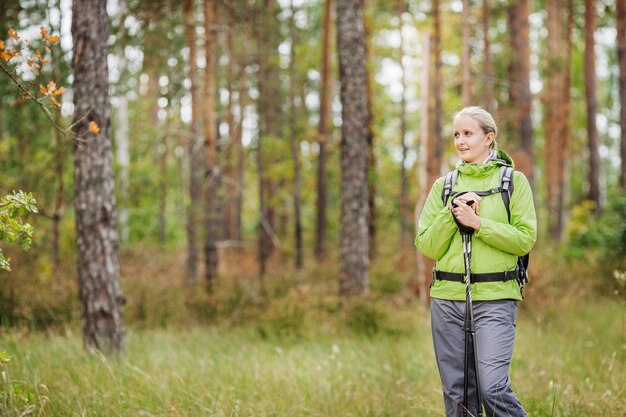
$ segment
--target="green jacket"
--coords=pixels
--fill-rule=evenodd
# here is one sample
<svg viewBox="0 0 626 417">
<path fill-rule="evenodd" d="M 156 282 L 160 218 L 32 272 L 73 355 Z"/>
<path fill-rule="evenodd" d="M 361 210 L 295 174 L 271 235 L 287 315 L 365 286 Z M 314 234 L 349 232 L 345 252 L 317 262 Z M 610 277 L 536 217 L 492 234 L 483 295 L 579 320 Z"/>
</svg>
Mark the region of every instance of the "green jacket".
<svg viewBox="0 0 626 417">
<path fill-rule="evenodd" d="M 501 194 L 497 193 L 482 198 L 479 211 L 481 222 L 480 230 L 472 235 L 471 268 L 473 273 L 501 272 L 515 270 L 518 256 L 524 255 L 530 251 L 536 240 L 537 221 L 531 188 L 524 174 L 516 170 L 513 177 L 514 190 L 510 202 L 511 219 L 509 224 L 507 213 Z M 444 181 L 443 177 L 436 180 L 431 189 L 419 219 L 418 232 L 415 242 L 418 249 L 426 256 L 436 260 L 436 270 L 457 273 L 465 273 L 462 242 L 458 228 L 449 209 L 451 198 L 445 208 L 441 197 Z M 497 159 L 492 159 L 483 164 L 468 164 L 461 162 L 457 165 L 459 175 L 452 191 L 485 191 L 500 186 L 499 166 L 504 165 L 515 166 L 512 160 L 504 151 L 498 151 Z M 516 280 L 497 282 L 484 282 L 472 284 L 472 299 L 481 301 L 507 299 L 522 300 L 519 286 Z M 436 280 L 431 287 L 430 297 L 450 300 L 465 300 L 466 284 L 452 281 Z"/>
</svg>

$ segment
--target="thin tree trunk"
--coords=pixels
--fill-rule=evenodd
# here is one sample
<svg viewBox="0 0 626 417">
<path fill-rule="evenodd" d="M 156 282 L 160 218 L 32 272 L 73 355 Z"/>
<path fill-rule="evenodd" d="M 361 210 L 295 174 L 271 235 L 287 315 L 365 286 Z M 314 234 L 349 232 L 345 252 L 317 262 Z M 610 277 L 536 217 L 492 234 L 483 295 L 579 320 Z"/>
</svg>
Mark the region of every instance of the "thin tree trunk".
<svg viewBox="0 0 626 417">
<path fill-rule="evenodd" d="M 617 43 L 617 51 L 619 71 L 619 86 L 620 108 L 620 123 L 621 133 L 620 137 L 621 151 L 620 185 L 623 190 L 626 190 L 626 1 L 622 0 L 617 0 L 616 9 Z"/>
<path fill-rule="evenodd" d="M 294 189 L 293 193 L 294 217 L 295 250 L 296 248 L 295 265 L 297 270 L 301 269 L 303 265 L 303 247 L 302 234 L 301 211 L 301 187 L 300 166 L 298 130 L 296 124 L 297 115 L 296 114 L 295 91 L 297 87 L 295 58 L 296 58 L 295 52 L 296 38 L 297 36 L 294 16 L 295 10 L 292 0 L 290 5 L 291 13 L 289 24 L 291 42 L 289 71 L 290 81 L 290 119 L 291 149 L 294 167 Z"/>
<path fill-rule="evenodd" d="M 443 79 L 443 72 L 441 38 L 441 21 L 440 0 L 433 0 L 432 4 L 433 24 L 432 47 L 431 51 L 433 55 L 432 60 L 434 65 L 434 69 L 431 94 L 434 101 L 434 106 L 431 111 L 433 124 L 431 134 L 432 140 L 428 140 L 428 162 L 427 166 L 428 178 L 428 184 L 432 184 L 441 175 L 441 169 L 443 150 L 442 127 L 443 101 L 443 93 L 442 89 Z"/>
<path fill-rule="evenodd" d="M 368 143 L 368 124 L 369 118 L 367 94 L 366 46 L 363 16 L 363 6 L 361 0 L 337 0 L 337 27 L 341 90 L 342 114 L 343 118 L 341 148 L 341 212 L 340 253 L 341 261 L 339 287 L 339 296 L 346 297 L 365 293 L 368 287 L 369 248 L 368 229 Z"/>
<path fill-rule="evenodd" d="M 236 184 L 237 188 L 236 197 L 236 219 L 235 236 L 240 242 L 243 238 L 242 227 L 243 193 L 245 178 L 245 150 L 242 143 L 243 133 L 243 127 L 248 101 L 247 86 L 248 80 L 246 75 L 246 71 L 248 55 L 248 43 L 249 37 L 245 29 L 241 34 L 242 38 L 241 49 L 241 56 L 240 60 L 241 65 L 239 73 L 238 98 L 238 104 L 240 115 L 240 119 L 237 128 L 236 138 L 237 160 L 237 177 Z"/>
<path fill-rule="evenodd" d="M 116 204 L 115 199 L 111 142 L 110 109 L 108 91 L 108 19 L 105 2 L 90 0 L 74 0 L 72 7 L 72 21 L 73 51 L 72 68 L 74 77 L 73 96 L 75 110 L 73 123 L 75 136 L 74 151 L 74 203 L 78 254 L 77 263 L 84 341 L 85 347 L 108 353 L 116 353 L 124 351 L 124 328 L 122 314 L 123 300 L 120 283 Z"/>
<path fill-rule="evenodd" d="M 200 187 L 201 167 L 199 155 L 201 147 L 201 143 L 198 137 L 199 130 L 198 125 L 200 117 L 200 106 L 198 94 L 198 72 L 196 62 L 197 57 L 196 36 L 196 21 L 194 0 L 184 0 L 183 5 L 185 20 L 185 42 L 189 50 L 188 74 L 190 81 L 190 89 L 192 112 L 189 133 L 188 151 L 189 155 L 189 186 L 190 198 L 187 216 L 187 235 L 188 243 L 187 274 L 186 279 L 188 284 L 195 283 L 198 271 L 198 241 L 197 230 L 199 222 Z"/>
<path fill-rule="evenodd" d="M 206 190 L 206 200 L 205 227 L 206 231 L 204 253 L 205 251 L 205 284 L 209 292 L 213 290 L 213 280 L 217 277 L 218 263 L 218 255 L 216 242 L 218 238 L 218 198 L 217 193 L 220 173 L 217 161 L 217 136 L 216 113 L 216 73 L 217 51 L 217 20 L 214 0 L 203 0 L 205 35 L 205 53 L 206 61 L 204 77 L 204 98 L 203 102 L 204 116 L 204 136 L 207 153 Z"/>
<path fill-rule="evenodd" d="M 161 144 L 159 151 L 160 190 L 159 203 L 159 218 L 158 222 L 159 236 L 159 243 L 164 246 L 167 241 L 167 209 L 168 187 L 168 157 L 169 153 L 167 127 L 165 125 L 165 134 L 163 134 Z M 169 114 L 165 122 L 168 124 L 169 118 Z"/>
<path fill-rule="evenodd" d="M 317 173 L 317 204 L 316 202 L 317 217 L 315 256 L 319 260 L 323 259 L 325 255 L 326 225 L 327 175 L 326 171 L 327 143 L 329 139 L 329 127 L 331 116 L 332 85 L 330 72 L 332 17 L 332 0 L 326 0 L 324 11 L 323 26 L 321 84 L 320 99 L 319 138 L 319 149 Z"/>
<path fill-rule="evenodd" d="M 406 77 L 406 69 L 404 65 L 404 53 L 403 18 L 406 9 L 405 0 L 398 0 L 399 31 L 400 33 L 399 58 L 399 63 L 401 70 L 401 81 L 402 91 L 400 103 L 400 138 L 402 153 L 402 157 L 400 169 L 401 184 L 399 197 L 400 205 L 400 211 L 401 241 L 405 242 L 409 241 L 408 218 L 410 210 L 408 193 L 409 187 L 406 169 L 406 164 L 408 152 L 408 148 L 406 142 L 407 125 L 406 114 L 406 92 L 407 88 Z"/>
<path fill-rule="evenodd" d="M 567 154 L 569 105 L 568 101 L 569 79 L 569 60 L 567 24 L 567 16 L 563 12 L 568 12 L 561 0 L 546 0 L 546 7 L 548 14 L 547 19 L 548 37 L 545 100 L 545 154 L 544 158 L 545 166 L 546 203 L 548 210 L 548 228 L 551 236 L 554 240 L 559 241 L 562 233 L 562 217 L 564 178 L 565 159 Z"/>
<path fill-rule="evenodd" d="M 496 109 L 494 95 L 494 75 L 489 33 L 490 25 L 490 21 L 489 0 L 483 0 L 482 6 L 482 23 L 483 35 L 484 61 L 485 83 L 485 109 L 490 113 L 495 116 Z"/>
<path fill-rule="evenodd" d="M 529 38 L 529 24 L 530 0 L 513 0 L 508 10 L 509 14 L 510 42 L 511 51 L 516 51 L 512 56 L 512 61 L 510 65 L 510 73 L 511 85 L 510 90 L 511 104 L 514 115 L 514 131 L 519 135 L 518 154 L 516 161 L 517 168 L 526 174 L 530 184 L 534 188 L 534 158 L 531 113 L 532 96 L 530 92 L 530 61 Z"/>
<path fill-rule="evenodd" d="M 430 107 L 428 104 L 430 101 L 430 79 L 431 65 L 430 34 L 425 32 L 424 36 L 422 56 L 421 93 L 421 110 L 419 156 L 418 174 L 419 192 L 418 201 L 415 207 L 415 234 L 419 234 L 418 225 L 419 217 L 425 203 L 429 190 L 427 165 L 428 167 L 430 128 Z M 425 256 L 416 250 L 417 258 L 417 282 L 416 291 L 422 303 L 426 304 L 429 300 L 428 288 L 431 277 L 429 267 L 431 263 Z"/>
<path fill-rule="evenodd" d="M 600 195 L 599 172 L 600 166 L 598 145 L 599 147 L 599 141 L 598 132 L 596 124 L 597 106 L 597 99 L 595 61 L 595 42 L 594 38 L 596 27 L 596 21 L 595 0 L 585 0 L 585 49 L 584 60 L 586 107 L 589 160 L 588 175 L 588 180 L 589 188 L 587 197 L 595 203 L 595 213 L 599 212 L 600 208 Z"/>
<path fill-rule="evenodd" d="M 470 71 L 471 67 L 470 50 L 470 30 L 471 26 L 470 19 L 470 0 L 463 0 L 463 8 L 461 21 L 463 22 L 462 27 L 462 57 L 461 61 L 462 77 L 461 89 L 462 93 L 462 102 L 464 107 L 471 105 L 471 75 Z"/>
<path fill-rule="evenodd" d="M 224 184 L 227 190 L 225 199 L 224 220 L 224 233 L 225 239 L 229 240 L 235 238 L 236 199 L 233 197 L 237 194 L 233 183 L 235 176 L 234 162 L 235 158 L 236 144 L 236 127 L 234 111 L 234 68 L 235 62 L 234 27 L 230 22 L 226 29 L 226 53 L 228 56 L 228 62 L 226 68 L 226 79 L 228 94 L 227 109 L 227 119 L 229 140 L 224 160 L 222 164 L 224 175 L 230 182 Z"/>
<path fill-rule="evenodd" d="M 372 73 L 370 72 L 371 62 L 370 46 L 371 42 L 369 19 L 368 4 L 366 0 L 362 0 L 363 16 L 363 22 L 365 33 L 365 45 L 367 80 L 367 104 L 368 120 L 367 124 L 368 162 L 368 207 L 369 205 L 368 220 L 369 254 L 370 259 L 376 258 L 377 250 L 376 208 L 376 187 L 377 181 L 376 158 L 374 150 L 373 111 L 372 113 L 373 99 L 373 90 Z"/>
</svg>

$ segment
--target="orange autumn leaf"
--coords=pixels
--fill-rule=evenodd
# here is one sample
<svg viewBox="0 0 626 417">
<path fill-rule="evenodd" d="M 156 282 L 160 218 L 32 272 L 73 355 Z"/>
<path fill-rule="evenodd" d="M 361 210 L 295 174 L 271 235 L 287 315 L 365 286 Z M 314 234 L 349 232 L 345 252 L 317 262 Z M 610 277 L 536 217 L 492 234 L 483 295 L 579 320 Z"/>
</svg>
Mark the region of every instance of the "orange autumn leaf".
<svg viewBox="0 0 626 417">
<path fill-rule="evenodd" d="M 3 40 L 0 40 L 0 49 L 4 49 L 5 48 L 5 44 Z"/>
<path fill-rule="evenodd" d="M 59 39 L 59 36 L 57 35 L 54 35 L 50 36 L 45 36 L 45 38 L 44 39 L 49 42 L 54 44 L 58 43 Z"/>
<path fill-rule="evenodd" d="M 56 107 L 60 107 L 60 105 L 59 101 L 54 98 L 54 97 L 51 96 L 49 97 L 52 102 Z"/>
<path fill-rule="evenodd" d="M 49 28 L 45 26 L 41 26 L 40 29 L 41 37 L 43 38 L 47 37 L 46 36 L 49 32 Z"/>
<path fill-rule="evenodd" d="M 100 131 L 100 129 L 98 125 L 93 121 L 90 121 L 89 124 L 89 130 L 95 134 L 98 135 Z"/>
<path fill-rule="evenodd" d="M 15 40 L 19 40 L 19 36 L 17 32 L 16 32 L 14 28 L 9 28 L 8 31 L 9 38 L 10 37 Z"/>
<path fill-rule="evenodd" d="M 64 87 L 62 87 L 58 89 L 53 92 L 52 95 L 55 96 L 62 94 L 63 94 L 64 90 Z"/>
<path fill-rule="evenodd" d="M 48 95 L 47 90 L 44 86 L 40 84 L 39 86 L 40 88 L 40 92 L 45 95 Z"/>
</svg>

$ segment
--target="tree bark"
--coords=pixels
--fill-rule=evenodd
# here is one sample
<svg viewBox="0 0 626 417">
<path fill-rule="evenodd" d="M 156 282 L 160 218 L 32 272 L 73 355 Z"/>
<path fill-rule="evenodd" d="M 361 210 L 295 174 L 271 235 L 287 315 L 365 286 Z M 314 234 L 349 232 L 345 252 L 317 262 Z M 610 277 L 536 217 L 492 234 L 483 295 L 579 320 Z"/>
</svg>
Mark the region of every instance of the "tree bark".
<svg viewBox="0 0 626 417">
<path fill-rule="evenodd" d="M 513 0 L 508 10 L 509 14 L 510 42 L 511 51 L 516 51 L 512 55 L 512 61 L 510 65 L 510 96 L 513 113 L 514 129 L 519 138 L 518 146 L 515 150 L 517 154 L 516 164 L 518 169 L 526 174 L 530 184 L 534 188 L 534 160 L 531 113 L 532 97 L 530 90 L 530 61 L 529 38 L 529 22 L 530 4 L 529 0 Z"/>
<path fill-rule="evenodd" d="M 622 0 L 617 0 L 616 5 L 617 48 L 618 63 L 619 69 L 619 86 L 620 108 L 620 125 L 621 133 L 620 137 L 621 155 L 620 185 L 622 190 L 626 190 L 626 1 Z"/>
<path fill-rule="evenodd" d="M 415 235 L 419 233 L 418 227 L 419 217 L 425 203 L 429 190 L 428 162 L 430 145 L 429 146 L 431 129 L 430 118 L 430 90 L 431 56 L 431 46 L 430 33 L 424 34 L 422 57 L 423 55 L 421 81 L 421 111 L 418 176 L 419 192 L 418 200 L 415 209 Z M 417 260 L 417 279 L 416 292 L 423 304 L 429 303 L 429 295 L 428 288 L 432 275 L 430 271 L 432 268 L 432 261 L 430 260 L 420 252 L 416 250 Z"/>
<path fill-rule="evenodd" d="M 443 78 L 443 72 L 441 38 L 441 19 L 440 0 L 432 0 L 433 31 L 431 41 L 432 64 L 434 65 L 432 79 L 432 86 L 431 95 L 429 103 L 431 103 L 432 125 L 430 134 L 432 139 L 428 141 L 428 157 L 427 164 L 428 184 L 432 185 L 437 178 L 441 175 L 441 169 L 443 150 L 442 125 L 443 103 L 443 94 L 442 90 Z"/>
<path fill-rule="evenodd" d="M 595 42 L 594 38 L 596 27 L 596 21 L 595 0 L 585 0 L 585 46 L 584 63 L 587 128 L 589 158 L 588 165 L 588 180 L 589 188 L 587 198 L 595 203 L 595 213 L 599 212 L 600 207 L 599 160 L 599 138 L 596 124 L 597 106 L 596 72 L 595 69 Z"/>
<path fill-rule="evenodd" d="M 317 172 L 317 201 L 316 205 L 317 217 L 315 256 L 318 261 L 323 259 L 325 255 L 326 225 L 327 185 L 326 159 L 327 157 L 327 143 L 329 139 L 329 127 L 331 120 L 331 110 L 332 88 L 330 69 L 331 52 L 332 10 L 333 0 L 326 0 L 324 8 L 322 46 L 321 86 L 320 97 L 319 140 L 318 139 L 319 149 Z"/>
<path fill-rule="evenodd" d="M 548 43 L 547 47 L 546 86 L 544 94 L 545 108 L 545 171 L 546 203 L 548 210 L 548 227 L 550 235 L 555 241 L 560 241 L 563 227 L 563 207 L 566 157 L 569 140 L 569 89 L 571 50 L 571 37 L 569 31 L 569 22 L 571 18 L 570 9 L 564 7 L 563 0 L 547 0 L 546 5 L 547 13 Z"/>
<path fill-rule="evenodd" d="M 256 15 L 259 20 L 255 26 L 258 49 L 257 59 L 258 69 L 258 85 L 259 97 L 257 103 L 257 107 L 259 118 L 259 125 L 257 155 L 257 163 L 259 183 L 259 253 L 260 275 L 264 275 L 268 258 L 275 247 L 275 223 L 276 214 L 273 201 L 276 185 L 274 181 L 266 177 L 264 170 L 267 163 L 273 162 L 275 155 L 264 155 L 264 140 L 277 140 L 281 135 L 282 124 L 280 118 L 282 112 L 281 105 L 280 70 L 277 59 L 279 39 L 275 29 L 279 26 L 278 14 L 280 9 L 275 0 L 264 0 L 262 7 L 256 10 Z"/>
<path fill-rule="evenodd" d="M 218 255 L 217 248 L 219 216 L 218 207 L 218 197 L 217 193 L 220 174 L 217 158 L 216 89 L 217 36 L 218 36 L 215 0 L 203 0 L 205 35 L 204 41 L 206 62 L 204 77 L 204 98 L 203 102 L 204 116 L 204 137 L 207 154 L 207 162 L 205 179 L 206 183 L 205 240 L 205 284 L 209 292 L 213 290 L 213 282 L 217 275 L 218 265 Z"/>
<path fill-rule="evenodd" d="M 471 75 L 470 71 L 471 67 L 470 50 L 470 31 L 471 27 L 470 16 L 470 0 L 463 0 L 463 8 L 461 22 L 462 20 L 462 57 L 461 61 L 462 77 L 461 89 L 462 95 L 462 102 L 464 107 L 470 106 L 472 102 L 471 93 Z"/>
<path fill-rule="evenodd" d="M 483 39 L 484 59 L 485 95 L 484 104 L 487 111 L 495 117 L 496 106 L 494 96 L 494 79 L 493 64 L 491 50 L 489 33 L 490 25 L 490 21 L 489 0 L 483 0 L 482 6 L 482 19 Z"/>
<path fill-rule="evenodd" d="M 74 156 L 74 201 L 78 255 L 77 263 L 84 341 L 85 347 L 108 353 L 115 353 L 124 351 L 124 328 L 122 316 L 123 299 L 120 284 L 117 224 L 112 158 L 107 54 L 108 22 L 106 2 L 94 0 L 74 0 L 72 7 L 72 20 L 73 52 L 72 67 L 74 76 L 73 89 L 73 99 L 75 108 L 73 124 L 75 137 Z M 94 128 L 90 129 L 90 122 L 95 122 L 100 130 Z"/>
<path fill-rule="evenodd" d="M 294 168 L 294 182 L 293 197 L 294 219 L 295 259 L 295 266 L 297 270 L 302 269 L 303 263 L 303 249 L 302 232 L 301 209 L 301 184 L 299 142 L 299 134 L 296 121 L 297 119 L 297 110 L 295 100 L 295 94 L 297 86 L 295 58 L 296 58 L 295 47 L 297 39 L 297 35 L 295 23 L 295 10 L 292 0 L 290 6 L 291 13 L 289 25 L 291 43 L 289 72 L 290 84 L 290 122 L 291 144 L 291 150 Z"/>
<path fill-rule="evenodd" d="M 374 137 L 373 122 L 374 122 L 372 109 L 373 97 L 373 88 L 372 75 L 370 71 L 371 63 L 370 45 L 371 41 L 368 8 L 368 4 L 366 0 L 362 0 L 363 16 L 363 20 L 365 35 L 365 52 L 366 56 L 365 61 L 365 66 L 367 74 L 367 112 L 368 116 L 367 129 L 368 159 L 368 204 L 369 208 L 368 215 L 369 259 L 375 258 L 377 251 L 376 207 L 376 195 L 377 191 L 376 186 L 377 182 L 376 157 L 374 150 Z"/>
<path fill-rule="evenodd" d="M 337 27 L 343 124 L 341 146 L 341 212 L 340 253 L 341 261 L 339 287 L 339 296 L 348 297 L 365 293 L 368 288 L 369 246 L 368 229 L 368 177 L 367 173 L 368 161 L 368 123 L 369 117 L 367 95 L 366 47 L 363 17 L 363 8 L 361 0 L 337 0 Z"/>
<path fill-rule="evenodd" d="M 400 104 L 400 143 L 402 152 L 402 156 L 400 170 L 400 177 L 401 183 L 399 199 L 400 205 L 400 212 L 401 242 L 409 242 L 409 225 L 408 227 L 410 213 L 409 202 L 409 186 L 406 169 L 406 164 L 408 153 L 408 149 L 406 141 L 407 127 L 406 112 L 406 92 L 407 88 L 406 77 L 406 69 L 404 65 L 404 45 L 405 45 L 403 33 L 403 16 L 406 10 L 405 0 L 398 0 L 398 10 L 400 39 L 399 52 L 399 63 L 401 70 L 401 82 L 402 90 Z"/>
<path fill-rule="evenodd" d="M 192 112 L 189 133 L 188 151 L 189 155 L 189 192 L 190 198 L 187 216 L 187 233 L 188 247 L 186 279 L 188 284 L 194 284 L 197 278 L 198 260 L 198 241 L 197 230 L 199 223 L 199 216 L 201 167 L 199 155 L 201 147 L 201 143 L 198 137 L 199 130 L 198 125 L 200 118 L 200 106 L 198 94 L 198 72 L 196 64 L 197 55 L 196 36 L 196 21 L 194 0 L 183 0 L 183 10 L 185 18 L 185 42 L 189 50 L 188 74 L 191 84 L 190 89 Z"/>
</svg>

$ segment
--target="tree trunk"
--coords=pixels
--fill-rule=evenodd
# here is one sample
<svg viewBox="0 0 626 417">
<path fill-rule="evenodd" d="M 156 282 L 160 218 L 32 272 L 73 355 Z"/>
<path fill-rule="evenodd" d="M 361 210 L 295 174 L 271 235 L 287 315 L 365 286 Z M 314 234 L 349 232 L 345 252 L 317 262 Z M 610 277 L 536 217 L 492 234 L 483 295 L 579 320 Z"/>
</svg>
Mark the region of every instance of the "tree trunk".
<svg viewBox="0 0 626 417">
<path fill-rule="evenodd" d="M 295 57 L 295 48 L 297 37 L 294 14 L 295 10 L 292 0 L 290 6 L 291 14 L 289 24 L 291 44 L 290 53 L 289 75 L 290 79 L 290 122 L 291 144 L 291 150 L 294 168 L 294 188 L 293 192 L 295 248 L 296 252 L 295 261 L 296 270 L 302 269 L 303 263 L 303 248 L 302 233 L 301 210 L 301 176 L 300 178 L 299 134 L 296 123 L 297 117 L 297 112 L 295 100 L 295 91 L 297 87 Z"/>
<path fill-rule="evenodd" d="M 115 353 L 124 351 L 124 328 L 122 316 L 123 299 L 120 284 L 117 225 L 112 158 L 107 54 L 108 22 L 106 2 L 93 0 L 74 0 L 72 7 L 72 18 L 73 52 L 72 67 L 74 78 L 73 86 L 74 116 L 73 124 L 75 137 L 74 152 L 74 201 L 78 254 L 77 264 L 82 316 L 84 342 L 86 347 L 108 353 Z M 97 124 L 99 131 L 95 128 L 92 122 Z"/>
<path fill-rule="evenodd" d="M 280 116 L 282 111 L 281 106 L 280 70 L 277 57 L 278 51 L 279 35 L 275 30 L 279 25 L 278 17 L 279 7 L 274 0 L 264 0 L 262 7 L 256 10 L 256 16 L 259 20 L 255 25 L 257 44 L 258 86 L 259 96 L 257 102 L 257 108 L 259 119 L 257 158 L 257 163 L 259 183 L 259 253 L 260 275 L 264 275 L 267 261 L 274 248 L 275 236 L 275 221 L 276 215 L 273 198 L 276 186 L 275 181 L 266 177 L 265 169 L 267 164 L 274 162 L 275 155 L 265 155 L 264 150 L 264 140 L 277 140 L 281 135 L 281 127 Z"/>
<path fill-rule="evenodd" d="M 482 15 L 483 42 L 484 56 L 485 97 L 484 101 L 486 110 L 495 117 L 496 106 L 494 96 L 494 80 L 493 63 L 492 59 L 489 34 L 490 24 L 489 0 L 483 0 Z"/>
<path fill-rule="evenodd" d="M 190 82 L 190 89 L 192 112 L 189 133 L 188 151 L 189 155 L 189 186 L 190 198 L 187 216 L 187 232 L 188 246 L 187 269 L 187 283 L 192 284 L 196 282 L 198 265 L 198 241 L 197 230 L 199 222 L 200 187 L 201 167 L 199 155 L 201 147 L 201 143 L 198 137 L 199 130 L 198 125 L 200 117 L 200 106 L 198 94 L 198 72 L 196 64 L 197 55 L 196 36 L 196 21 L 194 0 L 184 0 L 183 5 L 185 20 L 185 42 L 189 50 L 188 71 Z"/>
<path fill-rule="evenodd" d="M 373 88 L 372 75 L 370 71 L 371 63 L 370 45 L 371 41 L 368 8 L 368 4 L 366 0 L 362 0 L 363 16 L 363 22 L 365 34 L 365 47 L 366 61 L 365 66 L 367 73 L 367 112 L 368 116 L 367 129 L 368 159 L 368 204 L 369 208 L 368 217 L 369 255 L 370 260 L 376 257 L 377 250 L 376 210 L 376 187 L 377 181 L 376 158 L 374 150 L 373 111 L 372 113 L 373 93 Z"/>
<path fill-rule="evenodd" d="M 622 190 L 626 190 L 626 1 L 622 0 L 617 0 L 616 11 L 617 41 L 617 49 L 619 72 L 619 86 L 620 108 L 620 122 L 621 134 L 620 138 L 621 148 L 621 160 L 620 183 Z"/>
<path fill-rule="evenodd" d="M 471 75 L 470 71 L 471 67 L 470 48 L 470 31 L 471 27 L 470 16 L 470 0 L 463 0 L 463 8 L 461 21 L 463 22 L 462 27 L 462 57 L 461 61 L 462 77 L 461 89 L 462 95 L 462 102 L 464 107 L 470 106 L 472 102 L 471 93 Z"/>
<path fill-rule="evenodd" d="M 544 159 L 545 167 L 546 203 L 548 210 L 548 227 L 550 235 L 555 241 L 560 241 L 562 233 L 563 221 L 563 208 L 565 168 L 565 162 L 567 153 L 569 130 L 568 126 L 569 112 L 569 90 L 571 43 L 567 25 L 570 19 L 567 14 L 562 0 L 548 0 L 546 3 L 548 36 L 546 76 L 546 86 L 544 95 L 545 103 L 545 154 Z"/>
<path fill-rule="evenodd" d="M 441 170 L 443 150 L 442 125 L 443 103 L 443 94 L 442 90 L 443 78 L 443 72 L 441 38 L 441 21 L 440 0 L 433 0 L 432 5 L 433 23 L 432 46 L 431 50 L 432 54 L 432 61 L 434 66 L 431 92 L 434 106 L 430 112 L 433 116 L 432 120 L 431 137 L 433 139 L 428 141 L 428 158 L 427 162 L 428 183 L 430 187 L 441 174 Z"/>
<path fill-rule="evenodd" d="M 431 147 L 429 141 L 431 128 L 430 121 L 430 86 L 431 59 L 430 34 L 425 32 L 422 53 L 423 59 L 422 63 L 421 86 L 421 113 L 418 176 L 419 190 L 418 202 L 415 207 L 415 234 L 419 234 L 418 225 L 419 217 L 425 203 L 429 190 L 430 185 L 428 182 L 429 176 L 427 171 L 429 154 L 428 151 Z M 423 304 L 429 303 L 429 295 L 428 288 L 432 275 L 430 271 L 432 268 L 432 262 L 420 252 L 416 250 L 417 258 L 417 279 L 416 292 Z"/>
<path fill-rule="evenodd" d="M 368 231 L 368 177 L 367 173 L 368 163 L 368 123 L 369 119 L 367 93 L 366 46 L 362 0 L 337 0 L 337 26 L 343 124 L 341 146 L 341 210 L 340 255 L 341 259 L 340 276 L 340 296 L 345 297 L 366 293 L 368 287 L 369 246 Z"/>
<path fill-rule="evenodd" d="M 332 92 L 331 73 L 330 75 L 332 16 L 332 0 L 326 0 L 324 8 L 323 27 L 321 79 L 319 131 L 319 149 L 317 173 L 317 201 L 316 205 L 317 213 L 316 242 L 315 251 L 315 255 L 318 260 L 322 260 L 325 255 L 326 225 L 327 185 L 327 178 L 326 165 L 327 151 L 326 147 L 329 139 L 329 127 L 331 120 L 331 108 Z"/>
<path fill-rule="evenodd" d="M 205 228 L 206 233 L 204 250 L 205 254 L 205 283 L 208 290 L 212 292 L 213 281 L 217 275 L 218 264 L 217 239 L 219 222 L 218 215 L 218 197 L 217 193 L 220 174 L 217 158 L 216 94 L 217 31 L 217 24 L 215 4 L 214 0 L 203 0 L 205 35 L 205 51 L 206 63 L 204 77 L 204 98 L 203 102 L 204 116 L 204 136 L 207 153 L 206 190 Z"/>
<path fill-rule="evenodd" d="M 238 97 L 238 104 L 240 115 L 240 119 L 237 128 L 236 136 L 235 140 L 237 152 L 237 167 L 236 184 L 237 190 L 236 194 L 235 225 L 235 237 L 240 241 L 243 239 L 242 226 L 243 194 L 245 175 L 245 150 L 242 143 L 243 133 L 243 127 L 248 101 L 247 85 L 248 79 L 246 75 L 246 71 L 248 55 L 248 44 L 249 38 L 248 33 L 244 30 L 241 34 L 242 38 L 241 49 L 241 56 L 239 60 L 241 64 L 239 74 Z"/>
<path fill-rule="evenodd" d="M 519 170 L 525 173 L 532 187 L 534 187 L 534 160 L 531 112 L 532 96 L 530 92 L 530 61 L 529 38 L 529 22 L 530 4 L 529 0 L 513 0 L 509 8 L 510 46 L 512 51 L 516 51 L 512 56 L 512 61 L 510 65 L 510 95 L 514 124 L 514 129 L 519 138 L 517 149 L 514 149 L 516 158 L 516 165 Z"/>
<path fill-rule="evenodd" d="M 226 86 L 228 93 L 228 98 L 226 111 L 227 115 L 228 134 L 229 138 L 224 158 L 222 163 L 224 176 L 229 181 L 224 183 L 226 190 L 223 227 L 224 225 L 224 237 L 228 240 L 235 239 L 236 205 L 236 189 L 234 185 L 234 180 L 236 176 L 235 168 L 236 136 L 236 127 L 234 111 L 235 104 L 234 99 L 234 81 L 235 77 L 234 73 L 235 61 L 234 26 L 230 18 L 226 27 L 226 53 L 228 57 L 228 62 L 226 66 Z"/>
<path fill-rule="evenodd" d="M 595 42 L 594 38 L 596 27 L 596 21 L 595 0 L 585 0 L 585 46 L 584 63 L 587 127 L 589 156 L 588 179 L 589 186 L 588 195 L 588 199 L 592 200 L 595 204 L 595 213 L 599 212 L 600 207 L 599 160 L 599 138 L 596 124 L 597 106 L 596 76 L 595 65 Z"/>
<path fill-rule="evenodd" d="M 404 45 L 405 45 L 403 33 L 403 17 L 406 7 L 405 0 L 398 0 L 398 9 L 400 40 L 399 51 L 399 63 L 401 70 L 401 79 L 402 93 L 400 103 L 400 140 L 402 155 L 400 170 L 401 183 L 399 199 L 400 205 L 400 210 L 401 242 L 406 242 L 410 241 L 408 228 L 410 208 L 409 207 L 409 186 L 406 169 L 406 164 L 408 153 L 408 148 L 406 142 L 407 126 L 406 113 L 406 92 L 407 88 L 406 77 L 406 69 L 404 65 Z"/>
</svg>

